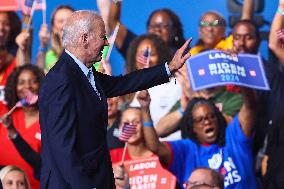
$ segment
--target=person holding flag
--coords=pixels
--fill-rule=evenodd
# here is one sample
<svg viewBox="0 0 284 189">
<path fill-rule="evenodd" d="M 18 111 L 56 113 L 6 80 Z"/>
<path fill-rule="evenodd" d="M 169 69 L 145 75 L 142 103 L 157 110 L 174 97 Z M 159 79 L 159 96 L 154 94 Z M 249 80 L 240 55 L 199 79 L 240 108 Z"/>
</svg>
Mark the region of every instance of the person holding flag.
<svg viewBox="0 0 284 189">
<path fill-rule="evenodd" d="M 112 161 L 113 164 L 122 163 L 125 161 L 144 157 L 149 157 L 153 156 L 153 153 L 146 147 L 142 131 L 142 116 L 140 108 L 135 108 L 129 107 L 122 113 L 121 122 L 119 127 L 121 132 L 120 131 L 119 139 L 124 142 L 125 142 L 125 147 L 111 150 L 110 153 Z"/>
<path fill-rule="evenodd" d="M 62 43 L 61 38 L 62 40 L 62 33 L 63 27 L 67 19 L 75 10 L 71 7 L 67 5 L 59 5 L 53 12 L 51 18 L 51 29 L 50 27 L 51 32 L 49 33 L 48 29 L 47 24 L 43 22 L 39 32 L 39 36 L 40 44 L 37 56 L 36 64 L 41 68 L 47 73 L 54 65 L 58 59 L 63 50 Z M 51 46 L 49 49 L 49 43 L 51 39 Z"/>
<path fill-rule="evenodd" d="M 9 77 L 7 83 L 5 90 L 5 100 L 7 104 L 0 103 L 0 144 L 1 142 L 0 151 L 0 166 L 11 165 L 15 165 L 23 169 L 27 174 L 31 184 L 31 189 L 39 189 L 39 184 L 40 166 L 41 162 L 40 158 L 41 144 L 41 133 L 39 123 L 39 111 L 37 101 L 37 97 L 40 85 L 44 77 L 44 73 L 35 65 L 28 64 L 20 67 L 14 70 Z"/>
<path fill-rule="evenodd" d="M 21 22 L 19 18 L 15 12 L 9 11 L 0 11 L 0 101 L 1 103 L 4 99 L 4 90 L 7 80 L 7 79 L 10 74 L 18 65 L 15 59 L 18 47 L 16 42 L 15 39 L 19 34 L 21 31 Z"/>
<path fill-rule="evenodd" d="M 169 61 L 171 56 L 170 50 L 160 37 L 152 34 L 147 34 L 136 37 L 132 42 L 131 46 L 128 50 L 126 62 L 126 67 L 127 73 L 142 69 L 146 67 L 153 67 L 164 63 Z M 169 82 L 158 86 L 152 87 L 149 91 L 152 101 L 151 108 L 151 115 L 154 123 L 157 123 L 161 117 L 167 114 L 171 108 L 178 100 L 181 94 L 181 87 L 179 83 L 175 82 L 175 78 L 171 78 Z M 127 96 L 126 103 L 133 107 L 139 107 L 140 105 L 135 95 L 133 94 Z M 178 133 L 173 135 L 169 139 L 175 139 L 179 138 Z"/>
<path fill-rule="evenodd" d="M 143 123 L 142 112 L 141 108 L 129 107 L 122 114 L 120 126 L 121 134 L 120 132 L 119 139 L 125 142 L 125 147 L 123 148 L 114 149 L 110 150 L 111 158 L 114 170 L 121 170 L 124 168 L 126 173 L 127 171 L 129 176 L 130 180 L 134 180 L 138 177 L 149 176 L 150 174 L 146 172 L 142 174 L 139 174 L 130 170 L 130 166 L 125 166 L 125 163 L 129 162 L 132 160 L 138 161 L 143 159 L 143 162 L 153 162 L 153 158 L 157 157 L 146 145 L 145 140 L 143 134 L 143 124 L 147 123 Z M 168 182 L 175 182 L 175 178 L 166 170 L 162 166 L 158 161 L 154 171 L 157 175 L 158 181 L 162 176 L 162 175 L 166 174 L 170 175 Z M 142 181 L 142 183 L 135 183 L 135 181 L 130 183 L 130 186 L 137 187 L 144 185 L 142 184 L 147 184 L 147 182 Z M 162 189 L 161 186 L 158 187 L 158 183 L 155 183 L 157 187 Z M 170 189 L 166 186 L 164 186 L 163 189 Z M 119 180 L 123 180 L 124 177 L 116 179 Z"/>
</svg>

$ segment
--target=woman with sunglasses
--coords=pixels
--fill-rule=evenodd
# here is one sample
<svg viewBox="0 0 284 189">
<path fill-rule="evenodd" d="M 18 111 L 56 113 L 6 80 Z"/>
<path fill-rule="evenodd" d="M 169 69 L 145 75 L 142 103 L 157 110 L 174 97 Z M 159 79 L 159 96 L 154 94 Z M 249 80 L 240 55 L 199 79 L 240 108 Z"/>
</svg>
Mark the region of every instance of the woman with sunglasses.
<svg viewBox="0 0 284 189">
<path fill-rule="evenodd" d="M 196 45 L 190 50 L 191 54 L 194 55 L 199 53 L 205 50 L 216 49 L 220 49 L 224 50 L 231 49 L 232 47 L 232 35 L 229 35 L 227 38 L 225 34 L 226 26 L 227 26 L 225 18 L 219 13 L 215 11 L 208 11 L 203 14 L 200 18 L 199 23 L 199 38 Z M 253 5 L 253 0 L 244 0 L 243 5 L 242 14 L 240 19 L 245 20 L 250 20 L 252 19 Z"/>
<path fill-rule="evenodd" d="M 254 91 L 246 88 L 242 88 L 242 93 L 244 102 L 239 113 L 234 118 L 231 123 L 227 124 L 223 116 L 213 103 L 202 98 L 193 98 L 188 105 L 180 124 L 181 127 L 187 130 L 189 138 L 170 142 L 160 142 L 151 121 L 149 109 L 150 99 L 148 93 L 144 91 L 140 93 L 138 98 L 141 104 L 143 120 L 143 129 L 145 141 L 150 150 L 158 156 L 162 164 L 166 167 L 176 176 L 179 183 L 181 184 L 186 182 L 195 168 L 202 167 L 209 167 L 224 175 L 224 188 L 245 189 L 257 188 L 253 165 L 253 158 L 251 150 L 253 128 L 254 124 L 256 103 Z"/>
</svg>

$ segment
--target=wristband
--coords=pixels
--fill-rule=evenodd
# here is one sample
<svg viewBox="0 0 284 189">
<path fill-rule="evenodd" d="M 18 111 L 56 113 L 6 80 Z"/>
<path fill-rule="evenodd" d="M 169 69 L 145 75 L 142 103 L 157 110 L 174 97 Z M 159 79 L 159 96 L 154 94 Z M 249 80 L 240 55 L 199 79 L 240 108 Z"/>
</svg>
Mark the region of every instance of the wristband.
<svg viewBox="0 0 284 189">
<path fill-rule="evenodd" d="M 153 122 L 143 122 L 143 126 L 146 127 L 153 127 L 153 125 L 154 127 Z"/>
<path fill-rule="evenodd" d="M 181 106 L 178 108 L 178 111 L 182 117 L 184 114 L 184 112 Z"/>
<path fill-rule="evenodd" d="M 40 46 L 38 50 L 39 52 L 46 53 L 48 51 L 48 47 L 42 47 Z"/>
<path fill-rule="evenodd" d="M 277 13 L 279 14 L 283 16 L 284 16 L 284 11 L 279 7 L 278 6 Z"/>
</svg>

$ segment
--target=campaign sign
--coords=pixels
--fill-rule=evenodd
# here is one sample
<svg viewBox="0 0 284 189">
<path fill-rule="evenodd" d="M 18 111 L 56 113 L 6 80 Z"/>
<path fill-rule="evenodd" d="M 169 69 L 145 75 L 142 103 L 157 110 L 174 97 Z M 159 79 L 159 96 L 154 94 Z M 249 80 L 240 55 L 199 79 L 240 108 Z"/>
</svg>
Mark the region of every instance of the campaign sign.
<svg viewBox="0 0 284 189">
<path fill-rule="evenodd" d="M 195 91 L 216 86 L 221 86 L 231 84 L 253 88 L 263 90 L 270 90 L 265 74 L 263 67 L 262 60 L 260 56 L 248 54 L 238 54 L 238 56 L 232 56 L 229 54 L 222 51 L 214 50 L 203 52 L 188 59 L 186 63 L 190 82 L 193 90 Z"/>
<path fill-rule="evenodd" d="M 174 189 L 176 185 L 176 178 L 168 171 L 162 167 L 157 156 L 152 157 L 148 158 L 143 158 L 135 160 L 126 161 L 125 160 L 124 165 L 129 175 L 129 180 L 130 188 L 133 189 Z"/>
</svg>

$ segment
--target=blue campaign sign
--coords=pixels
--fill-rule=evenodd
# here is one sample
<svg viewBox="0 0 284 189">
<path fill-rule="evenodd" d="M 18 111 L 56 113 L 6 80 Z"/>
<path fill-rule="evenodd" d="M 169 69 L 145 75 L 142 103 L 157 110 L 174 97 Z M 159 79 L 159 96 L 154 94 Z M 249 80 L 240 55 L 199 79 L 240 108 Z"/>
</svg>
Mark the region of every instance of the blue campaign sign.
<svg viewBox="0 0 284 189">
<path fill-rule="evenodd" d="M 260 56 L 248 54 L 238 54 L 238 56 L 232 56 L 222 51 L 216 50 L 209 51 L 203 52 L 188 59 L 186 63 L 190 82 L 193 90 L 195 91 L 216 86 L 221 86 L 231 84 L 264 90 L 270 90 L 265 74 L 263 67 L 262 60 Z"/>
</svg>

